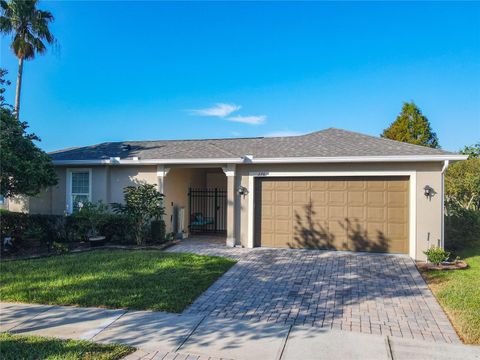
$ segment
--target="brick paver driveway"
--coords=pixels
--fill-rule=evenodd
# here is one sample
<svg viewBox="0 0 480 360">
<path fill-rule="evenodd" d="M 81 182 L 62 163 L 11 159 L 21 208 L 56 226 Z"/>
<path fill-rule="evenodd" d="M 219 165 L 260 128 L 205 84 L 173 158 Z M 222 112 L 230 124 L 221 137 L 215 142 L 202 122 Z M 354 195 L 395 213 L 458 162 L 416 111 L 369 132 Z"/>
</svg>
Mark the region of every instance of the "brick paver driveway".
<svg viewBox="0 0 480 360">
<path fill-rule="evenodd" d="M 442 342 L 460 342 L 448 319 L 416 269 L 412 260 L 406 256 L 399 256 L 310 250 L 272 249 L 259 248 L 253 249 L 228 248 L 219 243 L 204 241 L 188 240 L 168 250 L 176 252 L 191 252 L 200 254 L 226 256 L 236 258 L 239 262 L 215 283 L 188 308 L 185 313 L 291 324 L 313 326 Z"/>
</svg>

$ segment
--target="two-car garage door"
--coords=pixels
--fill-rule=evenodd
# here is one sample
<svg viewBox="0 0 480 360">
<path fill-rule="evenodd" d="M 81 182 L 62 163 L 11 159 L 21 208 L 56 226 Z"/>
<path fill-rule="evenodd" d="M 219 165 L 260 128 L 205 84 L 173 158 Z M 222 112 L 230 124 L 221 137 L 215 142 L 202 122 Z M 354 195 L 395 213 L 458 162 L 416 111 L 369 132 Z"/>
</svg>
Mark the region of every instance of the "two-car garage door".
<svg viewBox="0 0 480 360">
<path fill-rule="evenodd" d="M 268 178 L 256 178 L 255 189 L 255 245 L 269 247 L 311 248 L 377 252 L 408 253 L 408 177 L 350 177 L 306 178 Z"/>
</svg>

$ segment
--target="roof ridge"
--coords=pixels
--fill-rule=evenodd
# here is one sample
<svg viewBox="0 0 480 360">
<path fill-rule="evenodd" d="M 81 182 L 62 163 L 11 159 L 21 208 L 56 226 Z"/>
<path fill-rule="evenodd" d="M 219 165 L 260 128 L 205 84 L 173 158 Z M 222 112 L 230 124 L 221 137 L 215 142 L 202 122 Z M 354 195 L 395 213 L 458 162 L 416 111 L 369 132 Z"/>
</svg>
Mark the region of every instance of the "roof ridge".
<svg viewBox="0 0 480 360">
<path fill-rule="evenodd" d="M 426 148 L 428 149 L 441 151 L 445 153 L 454 153 L 440 148 L 433 148 L 426 146 L 404 142 L 384 137 L 372 135 L 344 129 L 340 128 L 331 127 L 329 128 L 312 133 L 311 134 L 319 133 L 331 130 L 341 131 L 342 132 L 352 134 L 359 136 L 370 138 L 377 140 L 388 142 L 391 142 L 396 144 L 400 144 L 403 146 L 407 146 L 424 149 Z"/>
</svg>

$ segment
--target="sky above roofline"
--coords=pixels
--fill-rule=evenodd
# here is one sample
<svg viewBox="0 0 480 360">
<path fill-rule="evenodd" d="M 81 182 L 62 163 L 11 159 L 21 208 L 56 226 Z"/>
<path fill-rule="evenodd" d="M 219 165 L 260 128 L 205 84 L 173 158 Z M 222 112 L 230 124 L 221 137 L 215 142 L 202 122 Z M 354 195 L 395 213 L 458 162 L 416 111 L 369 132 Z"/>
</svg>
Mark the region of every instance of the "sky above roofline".
<svg viewBox="0 0 480 360">
<path fill-rule="evenodd" d="M 42 139 L 41 147 L 48 151 L 109 141 L 300 135 L 330 127 L 337 127 L 377 136 L 395 119 L 404 101 L 415 101 L 429 119 L 445 150 L 453 151 L 480 140 L 480 3 L 251 3 L 71 2 L 40 1 L 40 7 L 51 11 L 56 19 L 52 28 L 59 45 L 32 61 L 26 62 L 22 101 L 22 117 Z M 0 66 L 8 69 L 10 81 L 15 79 L 17 63 L 9 48 L 9 39 L 2 38 Z M 13 102 L 13 85 L 6 95 Z"/>
</svg>

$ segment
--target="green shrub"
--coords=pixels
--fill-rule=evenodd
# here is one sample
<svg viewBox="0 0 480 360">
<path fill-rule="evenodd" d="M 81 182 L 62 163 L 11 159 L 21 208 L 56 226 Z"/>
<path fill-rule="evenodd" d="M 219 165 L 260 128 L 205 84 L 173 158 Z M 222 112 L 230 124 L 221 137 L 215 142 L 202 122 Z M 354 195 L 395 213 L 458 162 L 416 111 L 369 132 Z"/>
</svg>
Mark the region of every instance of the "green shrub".
<svg viewBox="0 0 480 360">
<path fill-rule="evenodd" d="M 166 231 L 165 224 L 163 220 L 155 220 L 151 222 L 151 242 L 160 244 L 166 242 Z"/>
<path fill-rule="evenodd" d="M 449 250 L 456 251 L 479 239 L 480 229 L 480 211 L 471 209 L 466 209 L 451 203 L 447 205 L 447 214 L 445 217 L 445 247 Z"/>
<path fill-rule="evenodd" d="M 99 232 L 100 224 L 106 220 L 104 219 L 108 213 L 108 205 L 104 204 L 100 201 L 96 203 L 88 202 L 83 202 L 81 207 L 75 211 L 70 215 L 71 233 L 72 237 L 79 240 L 88 240 L 88 238 L 100 235 L 104 235 Z"/>
<path fill-rule="evenodd" d="M 109 214 L 104 215 L 98 225 L 99 233 L 103 236 L 105 236 L 107 241 L 112 243 L 125 244 L 134 244 L 135 242 L 133 231 L 133 227 L 129 218 L 123 215 L 119 214 L 107 213 Z"/>
<path fill-rule="evenodd" d="M 74 242 L 84 241 L 89 234 L 93 234 L 92 229 L 98 234 L 106 237 L 108 242 L 122 244 L 131 244 L 135 242 L 132 224 L 128 217 L 123 215 L 115 214 L 101 210 L 98 211 L 98 205 L 96 210 L 80 211 L 84 214 L 76 213 L 68 216 L 58 215 L 41 215 L 12 212 L 5 210 L 0 210 L 0 231 L 1 239 L 0 243 L 3 251 L 3 239 L 8 236 L 12 237 L 13 241 L 14 250 L 29 249 L 43 247 L 48 250 L 63 251 L 69 247 L 67 243 Z"/>
<path fill-rule="evenodd" d="M 118 203 L 113 203 L 112 207 L 115 213 L 124 215 L 130 219 L 135 240 L 138 245 L 144 245 L 152 240 L 152 221 L 163 221 L 162 217 L 165 213 L 163 205 L 163 201 L 164 195 L 157 190 L 157 186 L 150 184 L 141 184 L 137 186 L 128 186 L 124 188 L 124 204 Z"/>
<path fill-rule="evenodd" d="M 1 243 L 3 247 L 3 239 L 8 236 L 12 237 L 14 246 L 16 249 L 42 246 L 46 246 L 49 250 L 53 241 L 60 242 L 64 242 L 67 240 L 66 231 L 66 224 L 65 217 L 60 215 L 49 215 L 29 214 L 13 212 L 2 210 L 0 213 L 0 229 Z"/>
<path fill-rule="evenodd" d="M 450 253 L 439 247 L 432 246 L 431 248 L 424 252 L 424 253 L 427 257 L 428 262 L 432 263 L 436 265 L 440 264 L 443 262 L 448 261 L 449 257 L 450 257 Z"/>
</svg>

